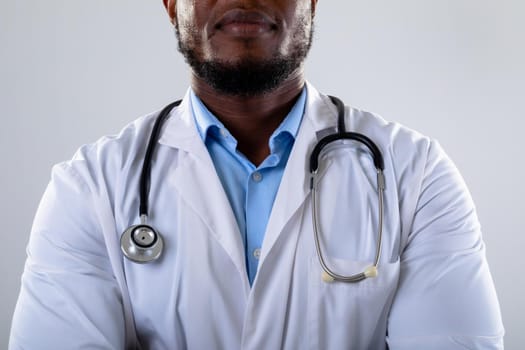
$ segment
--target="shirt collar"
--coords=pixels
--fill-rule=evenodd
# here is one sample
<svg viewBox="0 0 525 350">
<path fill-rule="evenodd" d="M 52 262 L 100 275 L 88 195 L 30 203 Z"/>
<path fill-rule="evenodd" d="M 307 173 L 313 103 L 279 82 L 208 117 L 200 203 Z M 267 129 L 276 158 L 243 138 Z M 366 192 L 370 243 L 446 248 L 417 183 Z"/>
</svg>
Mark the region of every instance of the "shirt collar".
<svg viewBox="0 0 525 350">
<path fill-rule="evenodd" d="M 295 139 L 305 110 L 307 95 L 305 85 L 297 101 L 286 117 L 276 130 L 273 133 L 270 138 L 269 143 L 270 148 L 273 152 L 276 143 L 284 136 L 280 136 L 287 134 Z M 190 107 L 193 113 L 198 132 L 204 143 L 209 136 L 209 134 L 213 129 L 220 130 L 226 130 L 223 124 L 211 113 L 191 88 L 190 91 Z"/>
<path fill-rule="evenodd" d="M 224 129 L 223 125 L 207 108 L 201 100 L 194 92 L 193 89 L 190 89 L 190 107 L 194 117 L 198 132 L 202 140 L 205 141 L 207 136 L 208 131 L 213 125 L 220 129 Z"/>
</svg>

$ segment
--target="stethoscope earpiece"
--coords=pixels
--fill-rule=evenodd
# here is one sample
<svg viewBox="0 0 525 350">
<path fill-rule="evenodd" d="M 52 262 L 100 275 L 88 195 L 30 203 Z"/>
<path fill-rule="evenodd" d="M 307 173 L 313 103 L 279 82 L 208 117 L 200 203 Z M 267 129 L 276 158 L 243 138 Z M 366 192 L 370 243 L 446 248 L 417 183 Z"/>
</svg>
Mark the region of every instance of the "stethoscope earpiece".
<svg viewBox="0 0 525 350">
<path fill-rule="evenodd" d="M 161 256 L 163 249 L 163 242 L 162 238 L 151 226 L 143 224 L 131 226 L 121 235 L 121 248 L 124 255 L 133 262 L 140 263 L 145 263 L 153 261 L 157 259 Z"/>
</svg>

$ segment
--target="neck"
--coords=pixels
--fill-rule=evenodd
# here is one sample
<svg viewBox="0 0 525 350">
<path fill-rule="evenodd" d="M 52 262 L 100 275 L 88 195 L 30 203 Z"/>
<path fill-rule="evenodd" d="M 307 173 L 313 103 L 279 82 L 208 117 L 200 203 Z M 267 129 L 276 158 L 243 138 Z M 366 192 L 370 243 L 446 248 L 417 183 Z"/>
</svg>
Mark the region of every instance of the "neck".
<svg viewBox="0 0 525 350">
<path fill-rule="evenodd" d="M 269 93 L 251 97 L 232 96 L 219 93 L 213 89 L 205 82 L 193 74 L 192 79 L 192 87 L 197 96 L 201 99 L 206 106 L 225 126 L 236 139 L 238 143 L 237 149 L 246 156 L 253 164 L 258 165 L 270 154 L 268 143 L 269 139 L 273 132 L 281 123 L 294 105 L 302 90 L 305 82 L 302 71 L 298 71 L 277 88 Z"/>
</svg>

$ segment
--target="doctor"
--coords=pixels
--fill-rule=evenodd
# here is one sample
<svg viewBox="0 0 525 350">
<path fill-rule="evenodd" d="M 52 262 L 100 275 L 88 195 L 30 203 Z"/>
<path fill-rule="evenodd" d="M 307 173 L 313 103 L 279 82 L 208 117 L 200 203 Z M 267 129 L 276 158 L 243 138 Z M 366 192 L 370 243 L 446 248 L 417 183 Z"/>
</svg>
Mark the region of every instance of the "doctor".
<svg viewBox="0 0 525 350">
<path fill-rule="evenodd" d="M 343 140 L 330 145 L 321 153 L 314 191 L 310 187 L 309 157 L 319 139 L 338 128 L 338 111 L 332 100 L 304 81 L 303 64 L 311 43 L 316 0 L 245 0 L 225 1 L 163 0 L 175 28 L 180 50 L 191 67 L 192 84 L 181 104 L 171 109 L 157 139 L 151 162 L 147 223 L 157 229 L 164 243 L 161 257 L 141 265 L 123 256 L 120 237 L 129 226 L 139 224 L 139 184 L 148 141 L 158 113 L 142 117 L 124 128 L 120 134 L 82 147 L 71 161 L 56 165 L 34 221 L 20 294 L 11 330 L 9 349 L 474 349 L 502 349 L 504 330 L 473 202 L 457 170 L 435 141 L 373 114 L 346 107 L 344 121 L 348 130 L 366 135 L 375 143 L 384 157 L 384 191 L 383 230 L 377 275 L 352 284 L 327 278 L 320 263 L 312 221 L 312 197 L 316 190 L 320 246 L 327 265 L 335 272 L 345 275 L 357 274 L 375 261 L 381 214 L 378 205 L 377 171 L 370 151 L 358 143 Z"/>
</svg>

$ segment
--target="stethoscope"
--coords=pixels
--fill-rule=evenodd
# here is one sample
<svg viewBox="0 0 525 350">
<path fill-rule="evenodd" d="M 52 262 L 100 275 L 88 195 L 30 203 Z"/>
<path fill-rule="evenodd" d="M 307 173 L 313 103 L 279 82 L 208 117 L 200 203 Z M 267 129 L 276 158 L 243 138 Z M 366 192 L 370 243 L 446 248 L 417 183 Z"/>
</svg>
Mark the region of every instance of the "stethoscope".
<svg viewBox="0 0 525 350">
<path fill-rule="evenodd" d="M 313 149 L 310 158 L 310 186 L 312 194 L 312 217 L 316 249 L 320 264 L 323 270 L 322 277 L 325 282 L 339 281 L 344 282 L 358 282 L 368 278 L 377 276 L 382 244 L 383 206 L 383 200 L 385 185 L 385 181 L 383 173 L 384 165 L 382 154 L 376 144 L 363 134 L 346 131 L 344 118 L 345 114 L 343 102 L 336 97 L 330 96 L 331 101 L 337 106 L 338 116 L 337 131 L 322 138 Z M 375 255 L 372 265 L 368 266 L 362 272 L 350 275 L 342 275 L 335 272 L 327 264 L 324 258 L 320 240 L 320 230 L 318 218 L 317 191 L 317 177 L 319 166 L 319 158 L 323 149 L 328 145 L 339 140 L 353 140 L 365 145 L 372 155 L 377 174 L 377 186 L 379 214 L 377 241 Z M 150 185 L 152 157 L 156 147 L 162 126 L 167 119 L 172 109 L 181 104 L 181 99 L 168 105 L 160 112 L 155 122 L 148 142 L 140 179 L 140 205 L 139 210 L 140 224 L 131 226 L 125 230 L 121 237 L 121 250 L 128 259 L 136 263 L 147 263 L 157 260 L 162 254 L 164 247 L 162 236 L 148 222 L 148 198 Z"/>
</svg>

